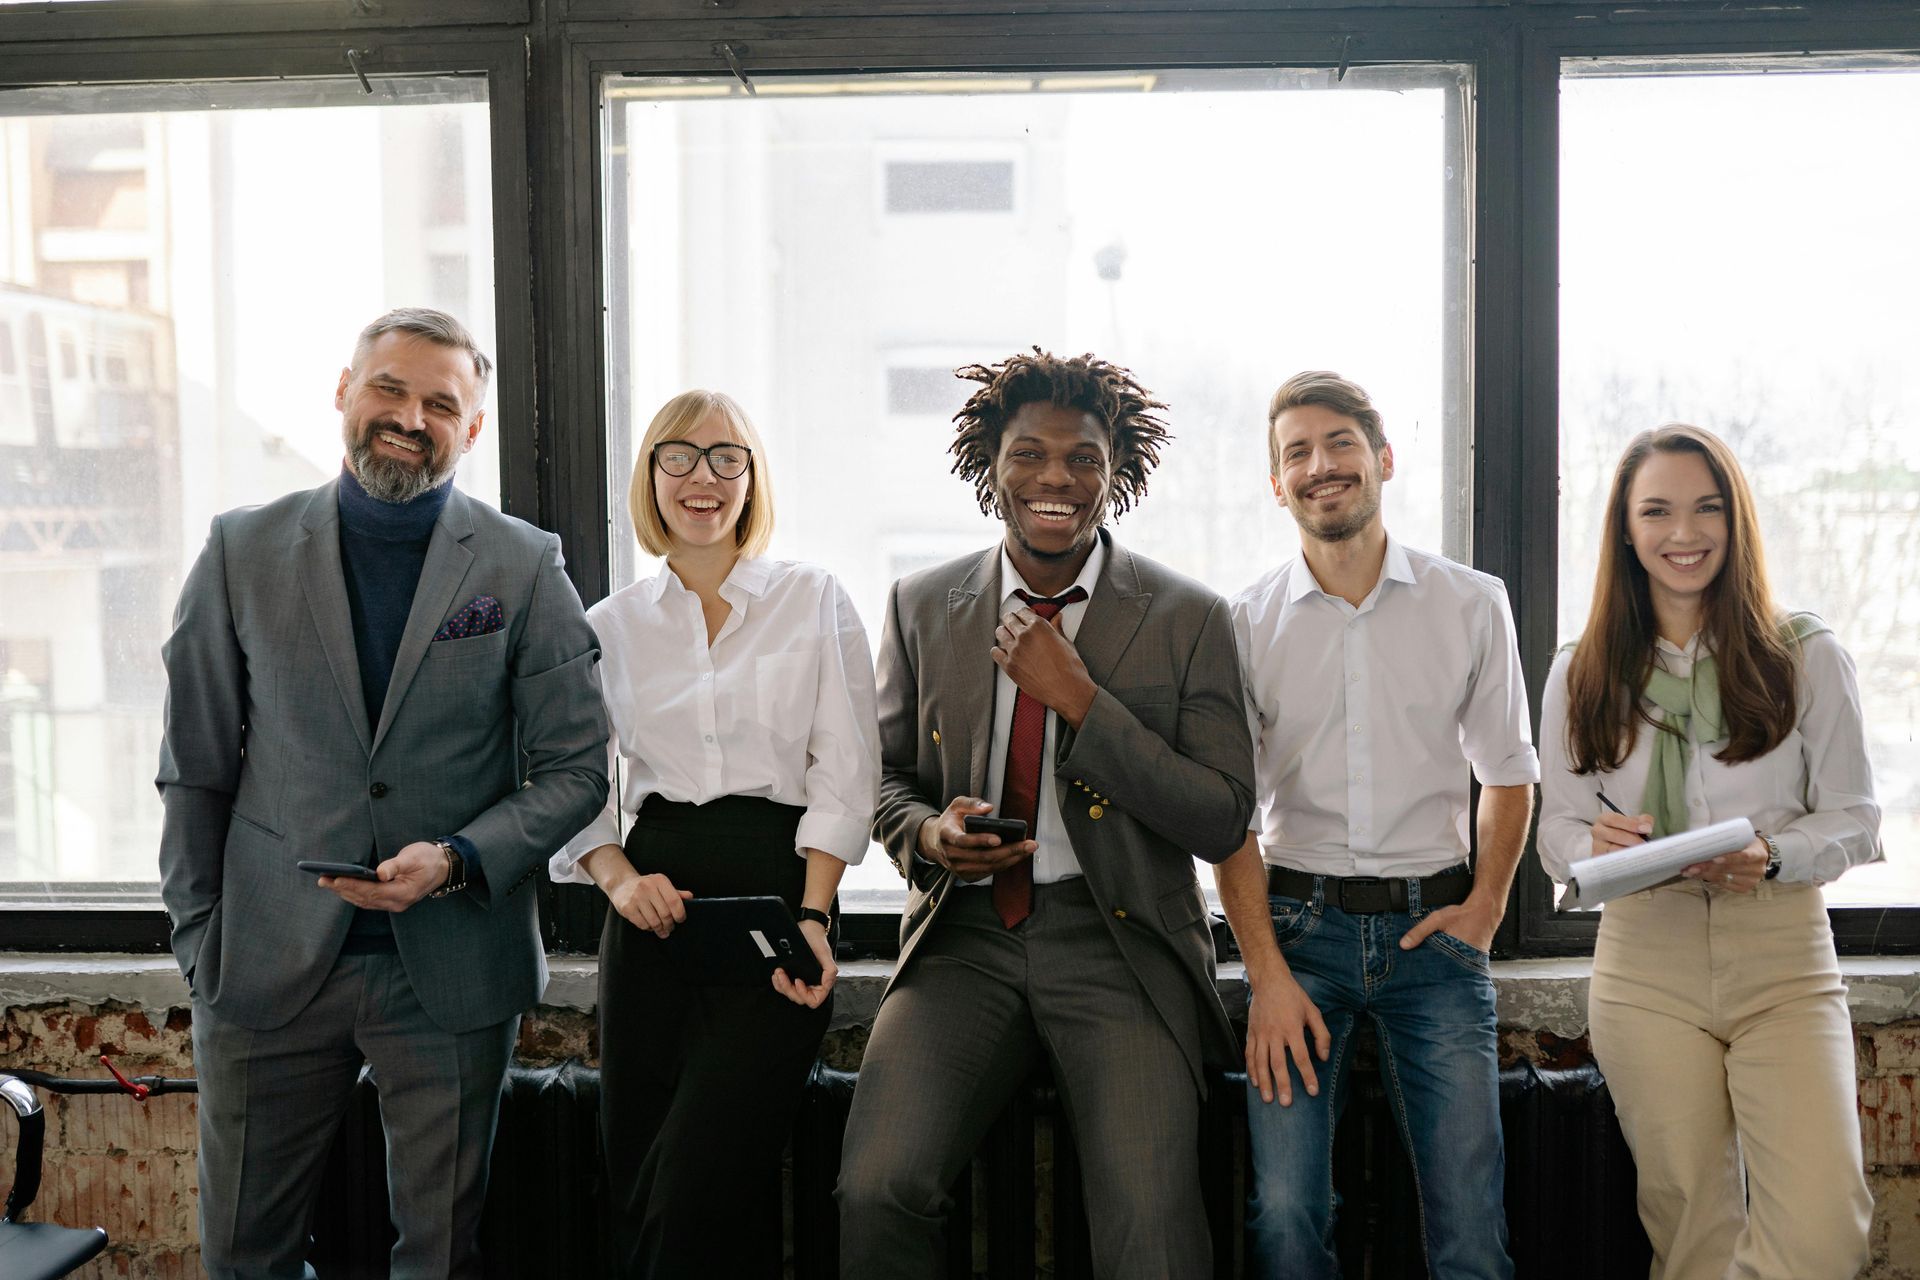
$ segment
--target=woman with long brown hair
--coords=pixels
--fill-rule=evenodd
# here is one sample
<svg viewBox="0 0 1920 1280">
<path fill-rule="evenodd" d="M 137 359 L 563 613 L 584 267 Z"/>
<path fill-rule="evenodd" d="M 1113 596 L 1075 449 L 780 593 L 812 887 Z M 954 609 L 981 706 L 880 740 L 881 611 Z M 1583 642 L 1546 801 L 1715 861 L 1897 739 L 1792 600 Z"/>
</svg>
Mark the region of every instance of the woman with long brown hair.
<svg viewBox="0 0 1920 1280">
<path fill-rule="evenodd" d="M 1872 1202 L 1864 1181 L 1851 1027 L 1820 884 L 1879 856 L 1879 826 L 1852 659 L 1815 615 L 1778 611 L 1771 596 L 1753 498 L 1738 463 L 1721 439 L 1697 427 L 1669 424 L 1631 440 L 1611 484 L 1591 612 L 1581 639 L 1558 656 L 1545 687 L 1540 742 L 1543 800 L 1537 846 L 1548 872 L 1563 881 L 1570 863 L 1725 819 L 1746 817 L 1760 834 L 1745 848 L 1687 868 L 1679 881 L 1608 903 L 1602 915 L 1590 989 L 1589 1032 L 1639 1169 L 1639 1212 L 1654 1247 L 1654 1280 L 1818 1280 L 1853 1276 L 1865 1261 Z"/>
</svg>

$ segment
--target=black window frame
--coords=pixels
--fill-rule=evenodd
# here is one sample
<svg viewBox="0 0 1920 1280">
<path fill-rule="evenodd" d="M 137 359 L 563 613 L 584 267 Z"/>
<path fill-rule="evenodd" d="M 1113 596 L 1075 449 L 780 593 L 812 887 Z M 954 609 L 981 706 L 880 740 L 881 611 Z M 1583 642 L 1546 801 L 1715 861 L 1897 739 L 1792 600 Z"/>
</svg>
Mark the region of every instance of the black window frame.
<svg viewBox="0 0 1920 1280">
<path fill-rule="evenodd" d="M 985 0 L 472 0 L 452 15 L 432 0 L 245 0 L 189 6 L 157 0 L 0 6 L 0 85 L 343 75 L 348 47 L 369 72 L 486 74 L 490 106 L 495 254 L 529 270 L 496 272 L 502 507 L 563 535 L 571 577 L 589 603 L 609 590 L 605 306 L 623 301 L 606 293 L 601 221 L 600 84 L 609 74 L 684 75 L 808 73 L 1235 66 L 1311 67 L 1435 61 L 1470 65 L 1474 83 L 1470 120 L 1472 266 L 1456 292 L 1471 309 L 1472 560 L 1509 584 L 1535 713 L 1556 637 L 1557 507 L 1526 496 L 1556 492 L 1558 429 L 1558 88 L 1562 58 L 1920 51 L 1920 12 L 1871 0 L 1847 0 L 1791 11 L 1767 3 L 1654 0 L 1611 6 L 1568 0 L 1268 0 L 1051 0 L 1038 10 Z M 166 922 L 160 911 L 35 908 L 0 912 L 0 950 L 164 951 Z M 1496 955 L 1533 957 L 1589 954 L 1597 922 L 1552 910 L 1550 885 L 1529 850 L 1495 944 Z M 1905 909 L 1834 908 L 1835 937 L 1843 954 L 1920 953 L 1920 905 Z M 594 952 L 605 905 L 591 887 L 547 885 L 542 892 L 542 933 L 554 952 Z M 857 911 L 844 918 L 842 947 L 857 956 L 891 955 L 898 917 Z"/>
</svg>

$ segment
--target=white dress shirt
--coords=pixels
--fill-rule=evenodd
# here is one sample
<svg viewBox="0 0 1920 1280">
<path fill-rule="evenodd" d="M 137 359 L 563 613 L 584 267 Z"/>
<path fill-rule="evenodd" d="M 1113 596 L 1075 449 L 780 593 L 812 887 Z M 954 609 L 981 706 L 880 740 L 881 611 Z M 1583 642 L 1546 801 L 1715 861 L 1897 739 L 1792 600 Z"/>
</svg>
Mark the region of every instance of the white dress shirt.
<svg viewBox="0 0 1920 1280">
<path fill-rule="evenodd" d="M 1255 739 L 1259 842 L 1265 862 L 1317 874 L 1419 877 L 1459 864 L 1469 852 L 1470 767 L 1483 786 L 1516 786 L 1538 781 L 1539 763 L 1531 743 L 1527 696 L 1506 589 L 1499 579 L 1430 553 L 1405 548 L 1389 536 L 1380 579 L 1358 607 L 1321 590 L 1302 554 L 1262 577 L 1231 604 Z"/>
<path fill-rule="evenodd" d="M 739 561 L 718 591 L 732 610 L 709 647 L 700 599 L 667 568 L 608 597 L 587 612 L 602 647 L 600 675 L 611 726 L 609 801 L 601 815 L 549 861 L 555 881 L 592 883 L 579 860 L 597 846 L 622 843 L 631 819 L 652 794 L 697 805 L 727 795 L 756 796 L 805 809 L 795 838 L 796 853 L 815 848 L 854 865 L 865 856 L 878 793 L 880 767 L 874 670 L 864 627 L 847 593 L 832 575 L 810 564 L 753 558 Z"/>
<path fill-rule="evenodd" d="M 1053 883 L 1083 874 L 1059 812 L 1052 760 L 1056 759 L 1058 715 L 1050 709 L 1046 712 L 1040 785 L 1037 795 L 1035 821 L 1029 835 L 1038 845 L 1031 863 L 1034 883 Z M 999 811 L 1017 686 L 1003 668 L 996 672 L 993 725 L 984 798 Z M 1098 540 L 1073 585 L 1085 589 L 1089 599 L 1064 607 L 1057 616 L 1058 626 L 1067 640 L 1074 641 L 1108 556 L 1104 540 Z M 1041 599 L 1046 595 L 1029 587 L 1002 546 L 1000 575 L 1002 615 L 1026 605 L 1013 594 L 1017 589 Z M 969 884 L 991 884 L 990 876 Z"/>
<path fill-rule="evenodd" d="M 1690 733 L 1685 795 L 1691 829 L 1742 816 L 1775 839 L 1781 854 L 1780 881 L 1825 883 L 1852 866 L 1880 860 L 1880 808 L 1875 801 L 1854 663 L 1832 632 L 1821 632 L 1804 641 L 1797 690 L 1800 712 L 1794 728 L 1780 745 L 1759 759 L 1733 765 L 1713 758 L 1726 740 L 1701 745 Z M 1567 681 L 1572 649 L 1557 655 L 1544 690 L 1540 745 L 1543 773 L 1541 816 L 1536 844 L 1544 867 L 1556 881 L 1565 882 L 1569 864 L 1591 856 L 1590 824 L 1601 809 L 1601 792 L 1628 814 L 1640 813 L 1656 729 L 1642 723 L 1631 751 L 1616 770 L 1582 776 L 1571 772 L 1567 739 Z M 1701 652 L 1698 634 L 1682 649 L 1657 640 L 1655 660 L 1667 671 L 1685 680 Z"/>
</svg>

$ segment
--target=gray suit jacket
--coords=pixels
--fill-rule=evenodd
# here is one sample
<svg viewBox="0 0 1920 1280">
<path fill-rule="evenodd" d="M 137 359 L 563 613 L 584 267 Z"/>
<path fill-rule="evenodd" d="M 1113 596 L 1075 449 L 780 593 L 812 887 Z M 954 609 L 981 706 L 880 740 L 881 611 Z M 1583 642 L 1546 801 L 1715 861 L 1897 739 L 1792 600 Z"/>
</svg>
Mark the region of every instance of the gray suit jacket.
<svg viewBox="0 0 1920 1280">
<path fill-rule="evenodd" d="M 1054 770 L 1060 814 L 1088 883 L 1121 953 L 1186 1054 L 1203 1089 L 1202 1062 L 1235 1063 L 1241 1055 L 1217 996 L 1208 914 L 1191 858 L 1221 862 L 1243 844 L 1253 810 L 1253 755 L 1227 603 L 1201 585 L 1118 546 L 1103 529 L 1109 556 L 1077 633 L 1077 650 L 1100 691 L 1079 732 L 1060 724 Z M 990 657 L 1001 595 L 997 547 L 905 578 L 892 589 L 877 668 L 884 776 L 874 830 L 910 882 L 897 979 L 958 883 L 952 873 L 914 857 L 920 825 L 957 795 L 985 795 L 997 668 Z"/>
<path fill-rule="evenodd" d="M 220 515 L 183 588 L 164 653 L 168 688 L 158 782 L 165 810 L 159 865 L 175 955 L 198 998 L 244 1026 L 266 1031 L 285 1024 L 305 1006 L 334 966 L 353 910 L 294 865 L 301 859 L 371 862 L 416 841 L 463 835 L 475 844 L 485 887 L 421 902 L 392 918 L 399 953 L 425 1010 L 443 1028 L 454 1033 L 499 1023 L 536 1003 L 547 978 L 531 883 L 549 855 L 598 813 L 607 798 L 606 725 L 598 681 L 596 641 L 561 563 L 559 539 L 454 491 L 434 528 L 378 725 L 368 725 L 340 556 L 336 481 L 267 504 Z M 506 626 L 490 634 L 432 642 L 443 621 L 483 594 L 501 602 Z"/>
</svg>

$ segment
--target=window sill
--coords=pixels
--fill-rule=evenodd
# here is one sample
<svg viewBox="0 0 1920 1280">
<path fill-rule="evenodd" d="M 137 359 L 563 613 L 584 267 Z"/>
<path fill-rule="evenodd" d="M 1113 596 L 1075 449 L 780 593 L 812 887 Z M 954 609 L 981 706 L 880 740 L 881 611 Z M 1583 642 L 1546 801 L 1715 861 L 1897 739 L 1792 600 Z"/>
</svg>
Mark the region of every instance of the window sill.
<svg viewBox="0 0 1920 1280">
<path fill-rule="evenodd" d="M 0 956 L 0 1008 L 71 1002 L 87 1005 L 120 1003 L 156 1012 L 188 1004 L 186 985 L 169 956 L 19 953 Z M 1585 1034 L 1587 988 L 1592 963 L 1585 958 L 1497 961 L 1493 966 L 1501 1026 L 1546 1031 L 1568 1039 Z M 1920 957 L 1843 957 L 1840 962 L 1854 1024 L 1878 1025 L 1920 1017 Z M 842 966 L 833 1019 L 834 1028 L 870 1023 L 893 966 L 890 961 L 851 961 Z M 596 1006 L 596 962 L 590 958 L 564 955 L 550 960 L 551 978 L 543 1005 L 589 1012 Z M 1222 965 L 1220 990 L 1230 1014 L 1239 1015 L 1245 1006 L 1241 965 L 1236 962 Z"/>
</svg>

